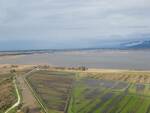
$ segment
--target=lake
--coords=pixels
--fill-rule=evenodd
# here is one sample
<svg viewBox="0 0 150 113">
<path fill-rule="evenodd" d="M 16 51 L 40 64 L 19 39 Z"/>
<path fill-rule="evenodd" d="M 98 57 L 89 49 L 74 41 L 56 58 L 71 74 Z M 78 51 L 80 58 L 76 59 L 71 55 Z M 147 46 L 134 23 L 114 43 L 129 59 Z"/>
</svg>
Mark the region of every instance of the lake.
<svg viewBox="0 0 150 113">
<path fill-rule="evenodd" d="M 0 57 L 0 64 L 48 64 L 54 66 L 65 66 L 69 67 L 78 66 L 85 66 L 91 68 L 97 68 L 116 69 L 131 69 L 146 70 L 150 70 L 150 50 L 95 50 L 92 51 L 78 51 L 60 52 L 40 54 L 23 55 L 19 56 Z"/>
</svg>

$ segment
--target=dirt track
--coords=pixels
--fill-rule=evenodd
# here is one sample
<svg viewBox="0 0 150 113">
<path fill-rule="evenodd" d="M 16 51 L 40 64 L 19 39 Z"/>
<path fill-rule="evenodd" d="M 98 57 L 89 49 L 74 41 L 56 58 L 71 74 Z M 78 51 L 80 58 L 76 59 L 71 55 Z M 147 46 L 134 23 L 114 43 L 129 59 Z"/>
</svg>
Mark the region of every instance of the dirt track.
<svg viewBox="0 0 150 113">
<path fill-rule="evenodd" d="M 22 91 L 22 95 L 23 101 L 22 99 L 23 103 L 23 106 L 25 106 L 29 107 L 29 113 L 42 113 L 40 111 L 40 107 L 38 105 L 36 100 L 31 91 L 24 80 L 25 76 L 26 75 L 17 75 L 17 80 L 19 83 L 19 87 L 20 87 Z"/>
</svg>

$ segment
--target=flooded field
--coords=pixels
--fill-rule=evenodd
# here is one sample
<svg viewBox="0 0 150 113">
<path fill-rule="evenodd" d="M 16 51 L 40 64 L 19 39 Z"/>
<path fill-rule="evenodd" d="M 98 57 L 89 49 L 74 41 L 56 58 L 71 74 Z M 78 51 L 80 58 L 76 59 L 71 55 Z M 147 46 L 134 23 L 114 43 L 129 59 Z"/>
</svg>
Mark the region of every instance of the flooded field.
<svg viewBox="0 0 150 113">
<path fill-rule="evenodd" d="M 70 106 L 68 110 L 68 113 L 148 113 L 150 112 L 149 108 L 150 104 L 150 98 L 148 97 L 143 93 L 146 89 L 146 87 L 149 88 L 150 86 L 150 85 L 147 86 L 143 84 L 132 84 L 124 82 L 117 81 L 101 80 L 91 79 L 87 78 L 83 78 L 79 80 L 75 83 L 74 89 L 72 94 L 72 98 L 70 102 Z"/>
<path fill-rule="evenodd" d="M 133 83 L 125 81 L 115 80 L 101 79 L 97 79 L 89 76 L 80 76 L 81 73 L 73 73 L 61 71 L 48 71 L 40 70 L 38 71 L 33 73 L 27 77 L 27 79 L 30 83 L 35 92 L 41 101 L 41 102 L 45 107 L 48 111 L 48 113 L 103 113 L 150 113 L 150 84 L 138 83 Z M 136 74 L 135 77 L 137 76 Z"/>
<path fill-rule="evenodd" d="M 67 107 L 66 108 L 68 101 L 70 95 L 69 94 L 69 93 L 72 87 L 73 79 L 75 77 L 71 76 L 71 73 L 65 73 L 53 72 L 43 71 L 39 71 L 37 72 L 32 74 L 32 76 L 27 77 L 28 80 L 38 96 L 45 107 L 48 113 L 62 113 L 66 111 Z"/>
<path fill-rule="evenodd" d="M 75 66 L 86 66 L 90 68 L 100 68 L 123 69 L 130 69 L 149 70 L 150 68 L 150 59 L 149 61 L 150 55 L 150 50 L 108 50 L 99 50 L 95 51 L 82 51 L 64 52 L 59 52 L 43 54 L 38 54 L 26 55 L 11 57 L 13 56 L 5 57 L 1 57 L 0 60 L 0 64 L 47 64 L 55 66 L 66 66 L 70 67 Z"/>
</svg>

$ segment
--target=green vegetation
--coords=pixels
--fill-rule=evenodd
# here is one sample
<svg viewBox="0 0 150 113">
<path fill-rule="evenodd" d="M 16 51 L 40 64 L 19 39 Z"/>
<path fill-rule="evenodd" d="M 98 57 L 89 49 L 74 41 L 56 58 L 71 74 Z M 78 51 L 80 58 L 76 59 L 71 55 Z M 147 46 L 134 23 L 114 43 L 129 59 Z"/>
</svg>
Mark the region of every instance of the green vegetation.
<svg viewBox="0 0 150 113">
<path fill-rule="evenodd" d="M 88 79 L 84 78 L 76 82 L 76 85 L 74 86 L 74 90 L 72 93 L 72 97 L 70 103 L 69 110 L 68 108 L 68 113 L 149 113 L 150 99 L 150 97 L 145 95 L 144 96 L 144 91 L 143 86 L 138 86 L 138 88 L 137 87 L 136 85 L 130 85 L 123 83 L 125 85 L 121 87 L 121 83 L 118 83 L 110 81 L 101 80 L 99 81 L 95 79 Z M 125 90 L 119 90 L 118 92 L 118 89 L 122 89 L 122 88 Z M 138 89 L 139 87 L 142 89 Z M 125 89 L 123 88 L 124 86 L 125 88 Z"/>
<path fill-rule="evenodd" d="M 0 74 L 0 113 L 3 113 L 17 101 L 17 97 L 14 86 L 13 81 L 13 74 L 9 73 L 5 73 L 7 74 Z"/>
<path fill-rule="evenodd" d="M 17 112 L 17 108 L 15 108 L 10 111 L 8 112 L 11 113 L 16 113 Z"/>
<path fill-rule="evenodd" d="M 131 83 L 122 81 L 112 80 L 101 79 L 97 79 L 88 75 L 89 76 L 82 76 L 82 78 L 79 74 L 81 73 L 74 74 L 76 73 L 65 72 L 59 71 L 37 71 L 28 76 L 27 79 L 34 90 L 39 99 L 46 109 L 47 109 L 48 113 L 150 113 L 150 84 L 136 83 Z"/>
</svg>

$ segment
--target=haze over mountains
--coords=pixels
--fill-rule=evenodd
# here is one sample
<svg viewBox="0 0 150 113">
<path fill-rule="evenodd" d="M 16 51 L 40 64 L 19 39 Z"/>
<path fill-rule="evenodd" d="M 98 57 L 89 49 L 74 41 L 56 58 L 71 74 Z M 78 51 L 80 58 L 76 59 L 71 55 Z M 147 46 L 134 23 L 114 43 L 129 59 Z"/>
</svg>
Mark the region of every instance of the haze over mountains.
<svg viewBox="0 0 150 113">
<path fill-rule="evenodd" d="M 150 49 L 150 40 L 138 40 L 136 41 L 131 41 L 119 42 L 115 42 L 109 43 L 111 42 L 105 43 L 107 42 L 103 43 L 99 42 L 95 44 L 95 46 L 84 47 L 72 48 L 67 49 L 65 48 L 60 48 L 62 49 L 56 48 L 47 48 L 41 49 L 43 48 L 33 49 L 26 49 L 10 50 L 1 50 L 1 52 L 10 52 L 8 53 L 12 52 L 16 54 L 17 53 L 18 55 L 18 52 L 22 54 L 22 53 L 26 54 L 39 53 L 51 52 L 56 51 L 71 51 L 69 50 L 73 51 L 88 50 L 103 49 Z"/>
<path fill-rule="evenodd" d="M 149 49 L 150 47 L 150 40 L 147 40 L 143 41 L 132 41 L 127 43 L 121 44 L 121 47 L 125 48 L 134 49 Z"/>
</svg>

